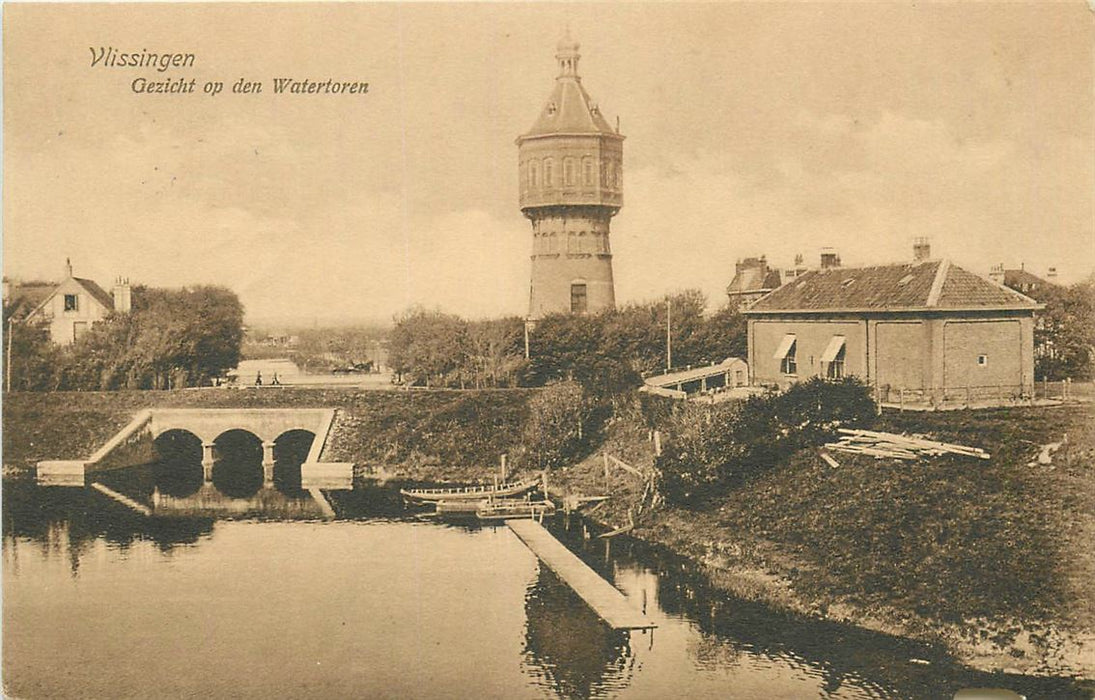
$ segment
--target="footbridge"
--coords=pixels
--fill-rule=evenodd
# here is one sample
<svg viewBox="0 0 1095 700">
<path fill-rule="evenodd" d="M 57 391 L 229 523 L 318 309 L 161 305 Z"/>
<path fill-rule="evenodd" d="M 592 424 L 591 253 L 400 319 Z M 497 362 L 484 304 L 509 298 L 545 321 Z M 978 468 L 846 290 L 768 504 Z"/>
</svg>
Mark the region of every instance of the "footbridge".
<svg viewBox="0 0 1095 700">
<path fill-rule="evenodd" d="M 195 409 L 158 408 L 141 411 L 121 430 L 87 459 L 42 461 L 38 463 L 38 481 L 52 485 L 84 485 L 86 475 L 94 472 L 126 467 L 153 461 L 156 457 L 155 440 L 169 432 L 178 431 L 191 434 L 201 441 L 203 470 L 206 481 L 211 481 L 213 467 L 217 458 L 217 440 L 230 431 L 244 431 L 257 437 L 262 442 L 264 482 L 272 483 L 277 441 L 281 436 L 298 431 L 311 433 L 312 439 L 307 456 L 301 466 L 302 487 L 349 488 L 352 484 L 353 463 L 319 461 L 336 414 L 334 409 L 251 409 L 239 408 L 217 409 Z"/>
</svg>

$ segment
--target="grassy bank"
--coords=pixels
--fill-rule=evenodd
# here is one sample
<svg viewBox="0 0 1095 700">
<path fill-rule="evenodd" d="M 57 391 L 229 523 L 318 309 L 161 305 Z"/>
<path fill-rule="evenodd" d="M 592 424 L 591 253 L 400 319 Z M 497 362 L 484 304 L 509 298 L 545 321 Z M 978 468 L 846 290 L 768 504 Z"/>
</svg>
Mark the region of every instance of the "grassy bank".
<svg viewBox="0 0 1095 700">
<path fill-rule="evenodd" d="M 324 459 L 354 462 L 360 465 L 381 465 L 425 478 L 455 477 L 478 479 L 495 469 L 501 452 L 515 453 L 528 410 L 527 405 L 532 390 L 407 392 L 351 389 L 274 387 L 261 389 L 215 389 L 164 391 L 39 393 L 6 393 L 3 403 L 3 461 L 6 476 L 30 472 L 39 459 L 74 459 L 88 456 L 128 422 L 134 413 L 145 408 L 260 408 L 327 407 L 339 409 Z"/>
<path fill-rule="evenodd" d="M 797 610 L 942 642 L 980 666 L 1056 672 L 1095 672 L 1095 611 L 1095 555 L 1090 544 L 1095 540 L 1095 408 L 1087 405 L 1052 408 L 1022 408 L 930 414 L 885 414 L 875 427 L 883 430 L 929 434 L 937 439 L 983 447 L 993 455 L 988 462 L 947 456 L 910 463 L 837 453 L 840 466 L 832 469 L 811 450 L 801 451 L 774 470 L 757 477 L 699 510 L 665 509 L 641 523 L 637 533 L 701 561 L 735 593 L 759 597 Z M 1069 436 L 1049 466 L 1036 464 L 1043 444 L 1063 440 Z M 593 480 L 599 465 L 587 465 L 585 481 Z M 619 511 L 608 515 L 620 523 Z"/>
</svg>

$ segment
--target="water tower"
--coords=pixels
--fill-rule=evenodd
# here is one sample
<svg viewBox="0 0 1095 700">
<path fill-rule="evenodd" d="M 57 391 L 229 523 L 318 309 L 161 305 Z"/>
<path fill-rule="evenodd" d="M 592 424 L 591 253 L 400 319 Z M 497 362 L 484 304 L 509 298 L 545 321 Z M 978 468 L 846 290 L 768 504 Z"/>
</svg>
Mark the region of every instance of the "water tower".
<svg viewBox="0 0 1095 700">
<path fill-rule="evenodd" d="M 516 140 L 519 152 L 520 208 L 531 222 L 533 235 L 529 317 L 532 322 L 552 312 L 591 313 L 615 307 L 609 222 L 622 206 L 622 148 L 624 137 L 606 121 L 601 111 L 583 87 L 578 73 L 579 45 L 566 36 L 557 46 L 558 73 L 554 89 L 531 129 Z"/>
</svg>

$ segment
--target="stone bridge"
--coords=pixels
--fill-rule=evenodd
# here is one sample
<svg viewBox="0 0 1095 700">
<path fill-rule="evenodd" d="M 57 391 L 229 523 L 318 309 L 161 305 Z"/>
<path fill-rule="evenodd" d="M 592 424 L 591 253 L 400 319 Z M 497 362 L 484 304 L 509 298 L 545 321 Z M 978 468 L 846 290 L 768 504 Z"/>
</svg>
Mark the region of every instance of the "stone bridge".
<svg viewBox="0 0 1095 700">
<path fill-rule="evenodd" d="M 38 478 L 41 483 L 63 485 L 83 485 L 87 473 L 146 463 L 155 458 L 154 440 L 170 431 L 185 431 L 197 437 L 202 442 L 202 462 L 206 481 L 211 480 L 216 454 L 216 440 L 229 431 L 240 430 L 251 433 L 262 442 L 264 479 L 272 483 L 275 441 L 281 436 L 291 431 L 307 431 L 314 436 L 307 456 L 301 467 L 302 486 L 348 488 L 352 485 L 352 463 L 323 463 L 319 460 L 335 415 L 335 409 L 253 409 L 239 408 L 217 409 L 173 409 L 150 409 L 137 413 L 132 421 L 86 460 L 54 460 L 38 462 Z"/>
</svg>

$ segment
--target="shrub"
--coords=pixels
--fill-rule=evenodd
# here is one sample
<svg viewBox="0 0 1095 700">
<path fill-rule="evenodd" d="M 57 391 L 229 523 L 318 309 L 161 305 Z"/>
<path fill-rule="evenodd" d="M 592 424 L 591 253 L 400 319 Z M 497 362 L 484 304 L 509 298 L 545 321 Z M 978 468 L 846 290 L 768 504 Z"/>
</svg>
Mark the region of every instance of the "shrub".
<svg viewBox="0 0 1095 700">
<path fill-rule="evenodd" d="M 799 449 L 820 444 L 832 438 L 838 427 L 867 424 L 876 416 L 876 408 L 867 386 L 852 378 L 834 382 L 816 378 L 794 385 L 785 392 L 751 397 L 740 403 L 709 406 L 689 404 L 669 419 L 669 438 L 661 456 L 657 458 L 658 487 L 666 501 L 673 505 L 696 507 L 733 485 L 773 468 Z"/>
</svg>

